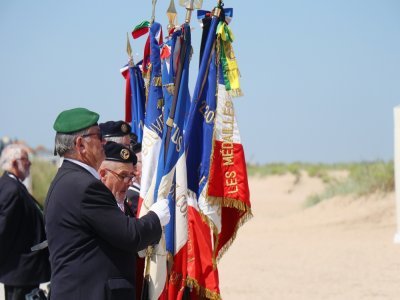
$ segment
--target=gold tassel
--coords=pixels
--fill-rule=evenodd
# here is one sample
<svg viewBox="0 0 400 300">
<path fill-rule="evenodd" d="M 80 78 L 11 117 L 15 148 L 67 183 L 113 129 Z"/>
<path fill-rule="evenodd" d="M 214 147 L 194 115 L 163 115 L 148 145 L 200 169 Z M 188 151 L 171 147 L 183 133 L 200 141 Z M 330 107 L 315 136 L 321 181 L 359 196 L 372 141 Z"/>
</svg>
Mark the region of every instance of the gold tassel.
<svg viewBox="0 0 400 300">
<path fill-rule="evenodd" d="M 241 89 L 242 88 L 237 88 L 239 89 L 233 89 L 229 91 L 229 94 L 233 97 L 240 97 L 244 95 Z"/>
<path fill-rule="evenodd" d="M 175 90 L 175 86 L 174 83 L 168 83 L 170 84 L 165 84 L 164 86 L 169 94 L 172 95 L 174 95 Z"/>
<path fill-rule="evenodd" d="M 162 80 L 161 76 L 157 76 L 153 77 L 153 79 L 152 86 L 162 86 Z"/>
<path fill-rule="evenodd" d="M 164 99 L 163 98 L 159 98 L 161 99 L 158 99 L 157 104 L 157 109 L 161 109 L 163 107 L 164 103 Z"/>
</svg>

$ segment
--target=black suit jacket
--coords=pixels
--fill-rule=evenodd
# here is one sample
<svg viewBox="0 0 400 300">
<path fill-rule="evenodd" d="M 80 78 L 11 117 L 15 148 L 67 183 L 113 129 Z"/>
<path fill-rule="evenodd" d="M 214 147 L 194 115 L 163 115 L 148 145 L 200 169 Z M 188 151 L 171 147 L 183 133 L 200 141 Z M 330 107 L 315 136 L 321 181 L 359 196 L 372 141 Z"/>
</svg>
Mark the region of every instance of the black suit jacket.
<svg viewBox="0 0 400 300">
<path fill-rule="evenodd" d="M 118 207 L 112 194 L 104 184 L 80 166 L 68 161 L 64 161 L 50 187 L 46 200 L 45 217 L 52 272 L 51 284 L 52 299 L 59 300 L 80 299 L 84 300 L 119 299 L 135 299 L 135 263 L 136 253 L 150 245 L 159 241 L 162 231 L 159 219 L 154 212 L 150 212 L 141 219 L 126 217 Z"/>
<path fill-rule="evenodd" d="M 29 193 L 26 188 L 18 179 L 11 178 L 6 171 L 0 179 L 0 282 L 13 286 L 21 286 L 36 285 L 50 280 L 50 273 L 49 254 L 47 249 L 32 252 L 30 248 L 46 239 L 44 227 L 43 215 L 36 201 Z"/>
</svg>

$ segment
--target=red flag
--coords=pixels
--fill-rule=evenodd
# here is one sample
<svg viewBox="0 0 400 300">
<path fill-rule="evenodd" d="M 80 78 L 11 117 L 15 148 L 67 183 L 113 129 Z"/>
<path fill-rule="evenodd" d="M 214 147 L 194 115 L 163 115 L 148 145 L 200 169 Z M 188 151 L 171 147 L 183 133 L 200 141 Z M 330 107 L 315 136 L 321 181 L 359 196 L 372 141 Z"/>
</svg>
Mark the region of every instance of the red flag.
<svg viewBox="0 0 400 300">
<path fill-rule="evenodd" d="M 131 123 L 132 119 L 132 111 L 131 106 L 132 92 L 131 88 L 130 79 L 129 65 L 128 64 L 121 68 L 120 71 L 126 82 L 125 103 L 125 122 Z"/>
</svg>

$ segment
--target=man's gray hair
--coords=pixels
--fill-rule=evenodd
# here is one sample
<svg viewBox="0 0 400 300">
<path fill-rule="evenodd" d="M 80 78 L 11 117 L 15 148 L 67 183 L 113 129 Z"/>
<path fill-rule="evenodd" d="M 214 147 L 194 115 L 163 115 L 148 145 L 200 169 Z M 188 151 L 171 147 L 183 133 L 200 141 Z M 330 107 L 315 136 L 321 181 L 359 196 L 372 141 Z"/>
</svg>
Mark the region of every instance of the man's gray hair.
<svg viewBox="0 0 400 300">
<path fill-rule="evenodd" d="M 12 162 L 17 159 L 19 159 L 22 157 L 23 151 L 27 152 L 27 148 L 25 145 L 19 144 L 8 144 L 3 150 L 1 154 L 0 161 L 0 168 L 6 171 L 8 171 L 12 169 Z"/>
<path fill-rule="evenodd" d="M 56 133 L 55 140 L 55 152 L 61 157 L 65 156 L 65 154 L 72 154 L 76 151 L 74 149 L 76 138 L 89 132 L 89 128 L 87 128 L 81 131 L 70 133 Z"/>
</svg>

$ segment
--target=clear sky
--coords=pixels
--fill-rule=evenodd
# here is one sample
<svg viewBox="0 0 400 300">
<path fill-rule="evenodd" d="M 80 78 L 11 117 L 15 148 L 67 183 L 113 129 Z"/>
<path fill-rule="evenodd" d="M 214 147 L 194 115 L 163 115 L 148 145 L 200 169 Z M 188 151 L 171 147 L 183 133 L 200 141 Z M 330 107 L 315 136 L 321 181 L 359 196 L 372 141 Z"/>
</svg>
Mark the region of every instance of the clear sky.
<svg viewBox="0 0 400 300">
<path fill-rule="evenodd" d="M 236 38 L 234 47 L 242 77 L 241 82 L 245 96 L 235 100 L 237 117 L 247 160 L 251 162 L 344 162 L 393 158 L 393 108 L 400 103 L 400 0 L 295 0 L 261 1 L 225 0 L 225 7 L 234 7 L 234 17 L 231 26 Z M 151 0 L 122 1 L 86 0 L 53 1 L 49 0 L 0 0 L 0 135 L 25 140 L 32 148 L 41 145 L 52 148 L 54 139 L 53 122 L 60 111 L 75 107 L 86 107 L 99 113 L 101 121 L 124 119 L 124 81 L 119 70 L 127 61 L 126 48 L 126 32 L 130 32 L 134 26 L 151 16 Z M 191 86 L 193 90 L 198 62 L 201 29 L 194 17 L 191 23 L 194 50 L 191 75 Z M 170 0 L 158 0 L 155 20 L 167 26 L 166 12 Z M 131 42 L 137 61 L 142 52 L 143 39 Z M 179 22 L 183 23 L 185 11 L 175 0 Z M 204 0 L 203 9 L 211 9 L 217 1 Z"/>
</svg>

